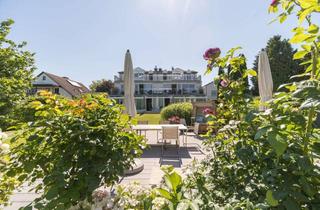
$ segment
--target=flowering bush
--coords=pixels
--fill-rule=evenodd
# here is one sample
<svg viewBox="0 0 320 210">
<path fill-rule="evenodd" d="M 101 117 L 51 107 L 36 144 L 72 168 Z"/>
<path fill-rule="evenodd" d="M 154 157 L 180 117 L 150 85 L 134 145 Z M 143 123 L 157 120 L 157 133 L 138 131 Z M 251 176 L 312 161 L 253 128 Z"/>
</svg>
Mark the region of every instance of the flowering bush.
<svg viewBox="0 0 320 210">
<path fill-rule="evenodd" d="M 178 173 L 174 171 L 172 166 L 168 167 L 161 167 L 165 174 L 161 185 L 155 188 L 149 188 L 141 186 L 140 184 L 136 182 L 125 185 L 118 185 L 116 188 L 115 195 L 111 195 L 111 194 L 102 190 L 96 192 L 94 196 L 94 200 L 98 200 L 99 203 L 103 203 L 105 210 L 131 209 L 138 210 L 142 209 L 149 210 L 161 210 L 186 209 L 184 210 L 192 209 L 196 210 L 199 209 L 198 205 L 199 199 L 191 199 L 186 190 L 183 185 L 182 177 Z"/>
<path fill-rule="evenodd" d="M 79 204 L 92 201 L 92 192 L 101 185 L 111 185 L 118 181 L 124 170 L 132 164 L 135 158 L 140 155 L 145 144 L 143 137 L 139 136 L 133 132 L 128 132 L 130 125 L 129 117 L 122 114 L 122 107 L 103 95 L 87 95 L 75 100 L 65 99 L 47 92 L 41 92 L 39 97 L 30 104 L 35 109 L 36 121 L 16 127 L 21 131 L 11 141 L 21 143 L 11 149 L 9 162 L 2 170 L 6 177 L 17 177 L 21 183 L 28 182 L 32 183 L 39 179 L 44 180 L 34 188 L 36 192 L 43 191 L 42 196 L 29 205 L 37 209 L 66 209 Z"/>
<path fill-rule="evenodd" d="M 191 120 L 192 110 L 193 108 L 191 103 L 185 102 L 183 103 L 178 103 L 170 104 L 169 106 L 165 107 L 162 109 L 160 114 L 162 119 L 165 120 L 167 120 L 171 118 L 172 117 L 179 117 L 180 119 L 183 118 L 185 119 L 187 124 L 189 125 L 191 124 Z"/>
<path fill-rule="evenodd" d="M 152 205 L 152 197 L 154 197 L 154 191 L 153 193 L 151 189 L 146 188 L 142 186 L 136 182 L 135 182 L 128 185 L 119 185 L 116 189 L 116 195 L 113 199 L 113 207 L 108 209 L 147 209 L 151 207 Z"/>
</svg>

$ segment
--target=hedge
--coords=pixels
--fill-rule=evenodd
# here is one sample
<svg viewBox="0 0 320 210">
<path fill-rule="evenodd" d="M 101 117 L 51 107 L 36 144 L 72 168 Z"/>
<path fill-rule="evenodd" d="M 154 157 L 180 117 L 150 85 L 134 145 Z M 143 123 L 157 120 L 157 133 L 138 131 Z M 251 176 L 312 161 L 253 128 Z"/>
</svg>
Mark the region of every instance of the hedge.
<svg viewBox="0 0 320 210">
<path fill-rule="evenodd" d="M 162 121 L 163 120 L 167 120 L 171 117 L 174 116 L 178 116 L 179 118 L 183 118 L 185 119 L 187 124 L 190 125 L 191 123 L 191 118 L 193 107 L 191 103 L 185 102 L 183 103 L 175 103 L 163 108 L 160 113 Z"/>
</svg>

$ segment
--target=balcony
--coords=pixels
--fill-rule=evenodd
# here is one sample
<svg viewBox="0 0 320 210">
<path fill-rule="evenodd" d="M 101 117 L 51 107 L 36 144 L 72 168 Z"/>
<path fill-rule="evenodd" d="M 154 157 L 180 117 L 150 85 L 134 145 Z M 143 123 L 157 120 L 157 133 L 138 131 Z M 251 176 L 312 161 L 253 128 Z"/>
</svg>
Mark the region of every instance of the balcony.
<svg viewBox="0 0 320 210">
<path fill-rule="evenodd" d="M 135 96 L 204 96 L 203 90 L 202 89 L 196 90 L 183 90 L 181 89 L 177 90 L 173 90 L 169 89 L 171 90 L 145 90 L 135 91 Z M 124 95 L 124 91 L 118 90 L 119 91 L 115 91 L 110 94 L 112 96 L 122 96 Z"/>
<path fill-rule="evenodd" d="M 141 75 L 143 76 L 135 77 L 135 81 L 172 81 L 201 81 L 201 77 L 200 75 L 196 76 L 192 75 L 166 75 L 168 76 L 160 75 Z M 117 82 L 123 82 L 123 77 L 115 76 L 114 77 L 114 81 Z"/>
</svg>

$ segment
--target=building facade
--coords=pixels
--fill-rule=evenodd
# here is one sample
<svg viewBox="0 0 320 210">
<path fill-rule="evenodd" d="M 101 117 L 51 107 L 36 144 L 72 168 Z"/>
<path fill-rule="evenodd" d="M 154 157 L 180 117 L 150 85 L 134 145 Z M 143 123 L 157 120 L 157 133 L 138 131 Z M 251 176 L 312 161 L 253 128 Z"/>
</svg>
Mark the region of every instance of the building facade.
<svg viewBox="0 0 320 210">
<path fill-rule="evenodd" d="M 138 67 L 134 69 L 135 91 L 135 99 L 137 112 L 159 112 L 164 107 L 172 103 L 180 102 L 184 102 L 207 101 L 207 96 L 203 92 L 201 85 L 202 83 L 201 78 L 196 71 L 186 70 L 178 68 L 173 68 L 170 70 L 165 70 L 157 67 L 152 70 L 148 71 Z M 120 103 L 123 103 L 124 91 L 124 72 L 122 71 L 114 78 L 115 88 L 116 90 L 111 93 L 111 97 L 115 99 Z"/>
<path fill-rule="evenodd" d="M 90 92 L 90 90 L 85 86 L 81 83 L 70 79 L 67 77 L 62 77 L 46 72 L 41 72 L 36 78 L 34 82 L 33 81 L 33 86 L 32 90 L 30 90 L 29 94 L 34 94 L 39 91 L 42 90 L 46 90 L 52 92 L 52 93 L 64 96 L 68 98 L 74 98 L 82 94 L 85 94 Z"/>
<path fill-rule="evenodd" d="M 208 100 L 217 100 L 217 96 L 218 92 L 216 85 L 215 86 L 214 82 L 211 82 L 203 86 L 203 91 L 206 96 L 207 96 Z"/>
</svg>

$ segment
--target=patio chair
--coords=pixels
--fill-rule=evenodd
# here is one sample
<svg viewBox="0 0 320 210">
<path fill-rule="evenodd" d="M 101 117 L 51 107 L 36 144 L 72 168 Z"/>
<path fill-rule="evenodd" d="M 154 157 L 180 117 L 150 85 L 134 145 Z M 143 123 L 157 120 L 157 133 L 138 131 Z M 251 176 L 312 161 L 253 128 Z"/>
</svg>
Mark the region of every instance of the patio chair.
<svg viewBox="0 0 320 210">
<path fill-rule="evenodd" d="M 186 120 L 183 118 L 180 119 L 180 124 L 182 124 L 187 127 L 187 132 L 192 131 L 193 131 L 194 127 L 195 126 L 191 126 L 187 125 Z"/>
<path fill-rule="evenodd" d="M 177 158 L 179 161 L 179 165 L 181 165 L 180 149 L 179 132 L 179 127 L 177 126 L 163 126 L 162 129 L 162 139 L 161 154 L 160 165 L 162 165 L 162 161 L 164 157 L 175 158 Z M 164 155 L 164 149 L 166 149 L 171 143 L 172 140 L 176 141 L 175 142 L 175 146 L 177 150 L 177 151 L 176 155 Z"/>
<path fill-rule="evenodd" d="M 143 120 L 141 120 L 136 123 L 139 125 L 148 125 L 149 124 L 148 121 L 144 120 L 146 121 Z M 147 133 L 147 132 L 145 129 L 144 134 L 145 137 Z M 142 131 L 140 131 L 140 135 L 142 135 Z"/>
<path fill-rule="evenodd" d="M 187 126 L 187 131 L 186 129 L 183 133 L 181 130 L 181 134 L 186 135 L 188 135 L 188 132 L 193 131 L 194 131 L 194 127 L 192 126 L 188 126 L 185 119 L 183 118 L 180 119 L 180 124 L 183 124 L 186 128 Z M 183 144 L 186 145 L 187 143 L 188 142 L 184 142 L 183 140 Z"/>
<path fill-rule="evenodd" d="M 165 125 L 170 124 L 170 122 L 166 120 L 160 120 L 159 123 L 161 125 Z M 157 131 L 157 137 L 159 136 L 159 132 L 161 136 L 162 132 L 163 131 Z M 161 139 L 157 138 L 157 144 L 158 143 L 160 143 L 162 139 L 160 138 Z"/>
</svg>

